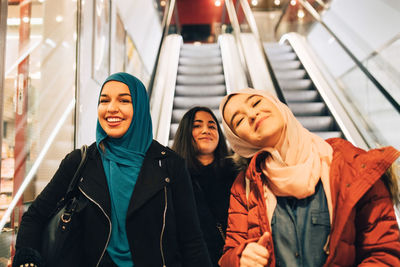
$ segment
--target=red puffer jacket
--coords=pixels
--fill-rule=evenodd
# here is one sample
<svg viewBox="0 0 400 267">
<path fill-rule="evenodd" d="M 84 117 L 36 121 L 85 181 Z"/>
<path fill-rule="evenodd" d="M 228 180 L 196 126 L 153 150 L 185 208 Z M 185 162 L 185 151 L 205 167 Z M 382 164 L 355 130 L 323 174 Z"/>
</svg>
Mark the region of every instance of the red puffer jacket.
<svg viewBox="0 0 400 267">
<path fill-rule="evenodd" d="M 330 171 L 333 212 L 333 222 L 331 227 L 330 240 L 327 248 L 328 254 L 327 260 L 324 266 L 400 266 L 400 236 L 391 198 L 387 188 L 380 178 L 395 160 L 400 156 L 400 152 L 392 147 L 371 150 L 367 152 L 354 146 L 348 142 L 342 139 L 335 138 L 326 140 L 333 147 L 333 158 Z M 250 191 L 246 198 L 246 182 L 243 173 L 238 176 L 231 190 L 231 194 L 226 242 L 223 255 L 219 262 L 222 267 L 234 267 L 239 266 L 240 256 L 247 243 L 255 242 L 267 231 L 271 231 L 267 217 L 261 179 L 262 174 L 256 166 L 256 162 L 261 154 L 255 154 L 247 170 L 246 174 L 250 181 Z M 266 246 L 271 255 L 268 266 L 275 266 L 275 260 L 272 241 Z"/>
</svg>

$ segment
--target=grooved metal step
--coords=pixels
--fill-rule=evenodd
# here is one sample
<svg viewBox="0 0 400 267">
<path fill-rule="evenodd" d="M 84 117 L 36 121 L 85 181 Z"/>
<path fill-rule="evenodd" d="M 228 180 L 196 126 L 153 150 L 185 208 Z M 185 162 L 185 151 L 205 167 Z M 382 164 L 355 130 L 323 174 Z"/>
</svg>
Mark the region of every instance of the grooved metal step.
<svg viewBox="0 0 400 267">
<path fill-rule="evenodd" d="M 175 91 L 175 96 L 196 96 L 209 95 L 207 96 L 224 95 L 226 92 L 226 88 L 225 84 L 220 84 L 218 85 L 177 85 Z"/>
<path fill-rule="evenodd" d="M 304 127 L 325 139 L 332 137 L 342 137 L 342 133 L 338 127 L 334 119 L 331 115 L 326 105 L 315 88 L 313 82 L 307 78 L 308 76 L 290 45 L 286 44 L 270 43 L 265 43 L 264 47 L 284 96 L 290 109 Z"/>
<path fill-rule="evenodd" d="M 213 57 L 199 58 L 183 57 L 179 59 L 179 64 L 182 65 L 201 66 L 220 65 L 222 64 L 222 58 L 220 57 Z"/>
<path fill-rule="evenodd" d="M 206 106 L 212 109 L 218 109 L 220 103 L 223 97 L 224 96 L 202 96 L 192 97 L 180 96 L 174 98 L 174 110 L 175 108 L 182 109 L 188 109 L 194 106 Z"/>
<path fill-rule="evenodd" d="M 180 85 L 208 85 L 223 84 L 225 83 L 225 79 L 223 74 L 219 74 L 215 75 L 178 75 L 177 78 L 177 84 Z"/>
<path fill-rule="evenodd" d="M 178 74 L 189 75 L 200 75 L 217 74 L 221 74 L 223 73 L 223 69 L 221 65 L 209 66 L 188 66 L 182 65 L 178 67 Z"/>
<path fill-rule="evenodd" d="M 225 80 L 223 70 L 222 59 L 220 49 L 218 44 L 205 44 L 200 46 L 189 44 L 184 44 L 181 49 L 177 77 L 173 106 L 169 136 L 169 145 L 172 145 L 174 137 L 180 121 L 187 110 L 195 106 L 205 106 L 210 108 L 217 117 L 218 121 L 221 122 L 218 108 L 219 104 L 226 92 Z"/>
</svg>

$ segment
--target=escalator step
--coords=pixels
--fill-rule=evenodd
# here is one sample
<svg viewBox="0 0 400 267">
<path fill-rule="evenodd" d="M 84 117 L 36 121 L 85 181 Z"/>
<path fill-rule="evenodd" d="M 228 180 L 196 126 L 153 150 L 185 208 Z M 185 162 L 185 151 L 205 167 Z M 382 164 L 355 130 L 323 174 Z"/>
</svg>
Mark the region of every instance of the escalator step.
<svg viewBox="0 0 400 267">
<path fill-rule="evenodd" d="M 194 106 L 198 106 L 199 105 L 208 107 L 212 109 L 217 109 L 219 108 L 219 104 L 221 101 L 223 97 L 221 96 L 213 96 L 207 97 L 199 96 L 194 98 L 192 97 L 184 97 L 180 96 L 174 98 L 174 109 L 188 109 Z"/>
<path fill-rule="evenodd" d="M 272 62 L 290 61 L 296 60 L 297 59 L 297 55 L 293 52 L 287 52 L 285 53 L 276 54 L 272 53 L 267 53 L 268 59 Z"/>
<path fill-rule="evenodd" d="M 312 102 L 310 103 L 289 103 L 288 105 L 291 110 L 295 116 L 322 116 L 326 114 L 326 105 L 322 102 Z"/>
<path fill-rule="evenodd" d="M 333 138 L 343 138 L 343 136 L 341 132 L 339 131 L 327 131 L 323 132 L 312 132 L 318 135 L 319 136 L 324 139 Z"/>
<path fill-rule="evenodd" d="M 171 122 L 174 123 L 179 123 L 183 116 L 187 111 L 187 109 L 175 109 L 174 107 L 172 114 Z M 212 111 L 215 115 L 217 118 L 218 122 L 220 122 L 221 124 L 222 119 L 220 115 L 220 113 L 218 109 L 212 109 Z"/>
<path fill-rule="evenodd" d="M 201 66 L 220 65 L 222 65 L 222 58 L 220 57 L 213 57 L 199 58 L 195 58 L 181 57 L 179 60 L 179 64 L 182 65 Z"/>
<path fill-rule="evenodd" d="M 332 130 L 334 125 L 334 121 L 332 117 L 330 116 L 312 116 L 308 117 L 298 116 L 296 117 L 303 126 L 310 131 L 328 131 Z"/>
<path fill-rule="evenodd" d="M 180 54 L 181 57 L 202 58 L 200 57 L 220 57 L 221 55 L 221 53 L 219 49 L 208 50 L 204 49 L 198 50 L 200 49 L 194 50 L 196 49 L 181 49 Z"/>
<path fill-rule="evenodd" d="M 213 85 L 203 86 L 183 85 L 177 85 L 175 91 L 175 96 L 200 96 L 207 95 L 211 96 L 220 95 L 225 95 L 226 91 L 226 89 L 225 85 L 221 84 L 222 85 Z"/>
<path fill-rule="evenodd" d="M 308 90 L 313 88 L 313 85 L 310 79 L 295 79 L 291 80 L 282 80 L 278 81 L 280 86 L 282 89 L 283 90 Z"/>
<path fill-rule="evenodd" d="M 219 50 L 219 44 L 217 43 L 205 43 L 200 45 L 196 45 L 187 43 L 185 43 L 182 45 L 182 49 L 200 50 L 217 49 Z"/>
<path fill-rule="evenodd" d="M 278 54 L 285 53 L 293 51 L 293 50 L 291 46 L 287 44 L 271 43 L 264 43 L 264 50 L 266 51 L 268 55 L 271 54 Z"/>
<path fill-rule="evenodd" d="M 202 85 L 209 84 L 214 84 L 212 85 L 219 84 L 225 84 L 225 79 L 223 74 L 218 74 L 216 75 L 199 76 L 195 75 L 179 75 L 178 74 L 176 83 L 179 85 L 197 85 L 204 84 Z"/>
<path fill-rule="evenodd" d="M 223 69 L 222 65 L 202 66 L 192 66 L 182 65 L 178 67 L 178 74 L 195 75 L 202 75 L 217 74 L 221 74 L 223 73 Z"/>
<path fill-rule="evenodd" d="M 318 92 L 315 90 L 297 90 L 295 91 L 288 91 L 284 92 L 284 96 L 288 103 L 293 102 L 312 102 L 319 101 L 320 98 Z"/>
<path fill-rule="evenodd" d="M 298 69 L 302 66 L 301 65 L 300 61 L 296 60 L 292 60 L 294 61 L 279 61 L 277 62 L 271 61 L 272 68 L 275 70 L 285 70 L 294 69 Z"/>
<path fill-rule="evenodd" d="M 278 80 L 285 80 L 300 79 L 304 78 L 306 75 L 306 71 L 303 69 L 300 69 L 296 70 L 288 70 L 284 71 L 280 70 L 279 71 L 275 71 L 275 74 Z"/>
<path fill-rule="evenodd" d="M 179 125 L 179 122 L 174 122 L 176 123 L 171 122 L 169 135 L 169 139 L 173 139 L 175 135 Z"/>
</svg>

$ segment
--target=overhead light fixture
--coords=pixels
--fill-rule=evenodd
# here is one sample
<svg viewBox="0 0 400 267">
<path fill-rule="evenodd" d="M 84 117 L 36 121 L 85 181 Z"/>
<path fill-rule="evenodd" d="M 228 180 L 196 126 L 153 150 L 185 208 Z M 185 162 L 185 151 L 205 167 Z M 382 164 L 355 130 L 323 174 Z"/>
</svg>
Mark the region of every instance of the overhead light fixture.
<svg viewBox="0 0 400 267">
<path fill-rule="evenodd" d="M 63 20 L 63 16 L 59 15 L 57 16 L 56 17 L 56 22 L 62 22 Z"/>
<path fill-rule="evenodd" d="M 217 7 L 221 6 L 221 1 L 220 0 L 216 0 L 214 3 L 216 7 L 217 5 Z"/>
<path fill-rule="evenodd" d="M 279 6 L 281 2 L 279 1 L 281 0 L 274 0 L 274 4 L 278 6 L 278 4 Z"/>
<path fill-rule="evenodd" d="M 252 0 L 251 2 L 253 6 L 257 6 L 258 4 L 258 0 Z"/>
<path fill-rule="evenodd" d="M 304 11 L 301 9 L 299 9 L 297 13 L 297 15 L 299 19 L 303 19 L 305 15 Z"/>
<path fill-rule="evenodd" d="M 293 7 L 294 6 L 296 5 L 296 0 L 291 0 L 290 3 Z"/>
<path fill-rule="evenodd" d="M 162 0 L 161 2 L 160 0 L 160 6 L 164 7 L 165 5 L 166 7 L 166 1 Z"/>
</svg>

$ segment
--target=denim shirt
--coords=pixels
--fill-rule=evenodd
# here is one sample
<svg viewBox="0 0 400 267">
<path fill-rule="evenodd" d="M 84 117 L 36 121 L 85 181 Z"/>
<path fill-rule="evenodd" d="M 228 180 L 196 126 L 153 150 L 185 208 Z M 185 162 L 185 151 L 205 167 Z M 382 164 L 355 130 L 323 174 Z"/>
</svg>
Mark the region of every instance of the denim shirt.
<svg viewBox="0 0 400 267">
<path fill-rule="evenodd" d="M 320 180 L 316 187 L 314 195 L 308 197 L 304 199 L 298 199 L 290 197 L 277 197 L 277 205 L 271 221 L 273 242 L 275 250 L 276 266 L 297 266 L 306 267 L 323 266 L 326 260 L 327 256 L 323 249 L 330 232 L 330 223 L 329 214 L 326 197 Z"/>
</svg>

